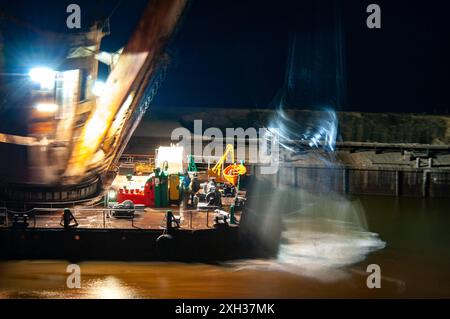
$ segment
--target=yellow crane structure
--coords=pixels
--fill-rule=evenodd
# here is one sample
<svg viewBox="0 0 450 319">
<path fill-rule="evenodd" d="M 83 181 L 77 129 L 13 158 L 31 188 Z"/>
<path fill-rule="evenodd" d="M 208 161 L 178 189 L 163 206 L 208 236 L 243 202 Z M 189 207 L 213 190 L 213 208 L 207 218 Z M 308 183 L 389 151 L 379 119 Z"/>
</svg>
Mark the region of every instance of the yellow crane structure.
<svg viewBox="0 0 450 319">
<path fill-rule="evenodd" d="M 217 182 L 224 182 L 229 183 L 236 186 L 238 181 L 238 177 L 241 175 L 245 175 L 247 171 L 244 165 L 235 163 L 234 148 L 232 144 L 228 144 L 224 153 L 216 164 L 213 168 L 208 170 L 208 174 L 210 178 L 215 178 Z M 228 166 L 224 168 L 224 165 L 229 155 L 231 156 L 231 160 L 234 164 Z"/>
</svg>

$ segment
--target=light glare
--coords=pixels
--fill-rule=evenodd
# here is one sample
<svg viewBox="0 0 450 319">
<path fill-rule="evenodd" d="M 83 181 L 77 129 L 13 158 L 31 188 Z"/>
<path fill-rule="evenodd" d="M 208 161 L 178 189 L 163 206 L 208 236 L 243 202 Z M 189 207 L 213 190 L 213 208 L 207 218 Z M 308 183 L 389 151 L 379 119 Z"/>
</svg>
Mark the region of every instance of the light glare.
<svg viewBox="0 0 450 319">
<path fill-rule="evenodd" d="M 110 200 L 114 200 L 116 199 L 116 195 L 117 195 L 116 191 L 112 190 L 110 190 L 108 194 L 108 196 Z"/>
<path fill-rule="evenodd" d="M 57 111 L 58 107 L 58 105 L 49 103 L 40 103 L 35 106 L 35 107 L 37 111 L 44 113 L 54 113 Z"/>
<path fill-rule="evenodd" d="M 33 68 L 29 73 L 29 75 L 32 81 L 40 84 L 40 88 L 43 89 L 50 90 L 54 89 L 55 83 L 56 73 L 57 72 L 53 70 L 48 68 Z"/>
<path fill-rule="evenodd" d="M 106 84 L 102 81 L 96 81 L 94 84 L 92 91 L 93 94 L 98 97 L 102 96 L 106 90 Z"/>
</svg>

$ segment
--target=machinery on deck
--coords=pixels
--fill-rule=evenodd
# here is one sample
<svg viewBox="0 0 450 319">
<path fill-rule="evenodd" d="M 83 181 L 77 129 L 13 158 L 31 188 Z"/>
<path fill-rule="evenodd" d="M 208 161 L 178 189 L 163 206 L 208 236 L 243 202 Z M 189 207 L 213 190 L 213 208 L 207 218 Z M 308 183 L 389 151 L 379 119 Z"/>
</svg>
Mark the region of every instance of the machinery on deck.
<svg viewBox="0 0 450 319">
<path fill-rule="evenodd" d="M 180 177 L 184 169 L 183 160 L 183 155 L 184 151 L 182 147 L 173 146 L 167 147 L 160 146 L 157 151 L 155 160 L 156 166 L 151 174 L 141 175 L 120 175 L 114 180 L 111 191 L 113 195 L 108 198 L 114 198 L 118 203 L 122 203 L 126 201 L 131 201 L 135 204 L 143 205 L 147 207 L 167 207 L 171 204 L 180 204 L 181 198 Z"/>
<path fill-rule="evenodd" d="M 225 164 L 229 154 L 233 163 L 235 159 L 234 152 L 234 148 L 232 144 L 228 144 L 224 153 L 222 156 L 213 168 L 208 170 L 208 174 L 210 178 L 215 178 L 216 181 L 222 183 L 229 183 L 233 185 L 233 186 L 237 186 L 238 182 L 239 176 L 244 175 L 248 172 L 243 164 L 233 164 L 228 166 L 224 168 L 224 164 Z"/>
</svg>

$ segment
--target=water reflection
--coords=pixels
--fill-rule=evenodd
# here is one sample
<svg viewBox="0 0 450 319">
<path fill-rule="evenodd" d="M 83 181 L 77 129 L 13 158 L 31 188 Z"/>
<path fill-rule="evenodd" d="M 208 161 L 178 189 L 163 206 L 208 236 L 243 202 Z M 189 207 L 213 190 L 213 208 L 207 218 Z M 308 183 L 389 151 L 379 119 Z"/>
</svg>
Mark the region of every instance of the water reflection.
<svg viewBox="0 0 450 319">
<path fill-rule="evenodd" d="M 103 279 L 98 279 L 92 280 L 87 283 L 87 294 L 96 299 L 131 299 L 137 297 L 136 292 L 132 288 L 128 286 L 118 279 L 112 276 L 109 276 Z"/>
</svg>

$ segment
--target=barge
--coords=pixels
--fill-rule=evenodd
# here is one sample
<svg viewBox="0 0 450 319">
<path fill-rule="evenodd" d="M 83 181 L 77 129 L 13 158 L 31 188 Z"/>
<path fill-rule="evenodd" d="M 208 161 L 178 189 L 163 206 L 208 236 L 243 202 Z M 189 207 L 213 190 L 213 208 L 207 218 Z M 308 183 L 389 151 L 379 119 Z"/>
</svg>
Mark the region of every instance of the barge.
<svg viewBox="0 0 450 319">
<path fill-rule="evenodd" d="M 276 223 L 271 223 L 272 237 L 268 237 L 260 226 L 263 216 L 259 216 L 258 210 L 252 209 L 252 205 L 247 206 L 248 192 L 242 189 L 233 197 L 222 197 L 221 208 L 201 203 L 196 207 L 184 208 L 181 203 L 161 208 L 151 208 L 137 205 L 132 208 L 119 209 L 103 201 L 96 203 L 63 203 L 46 203 L 47 207 L 33 208 L 31 202 L 18 211 L 0 206 L 0 259 L 9 260 L 32 259 L 59 259 L 79 262 L 87 260 L 153 261 L 166 260 L 196 262 L 212 262 L 250 258 L 268 258 L 276 256 L 281 235 L 281 218 L 279 214 Z M 118 211 L 133 212 L 127 217 L 123 214 L 117 214 Z M 236 207 L 238 197 L 242 202 Z M 261 202 L 256 197 L 255 202 Z"/>
</svg>

